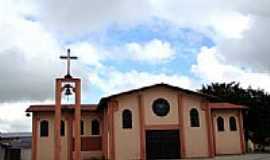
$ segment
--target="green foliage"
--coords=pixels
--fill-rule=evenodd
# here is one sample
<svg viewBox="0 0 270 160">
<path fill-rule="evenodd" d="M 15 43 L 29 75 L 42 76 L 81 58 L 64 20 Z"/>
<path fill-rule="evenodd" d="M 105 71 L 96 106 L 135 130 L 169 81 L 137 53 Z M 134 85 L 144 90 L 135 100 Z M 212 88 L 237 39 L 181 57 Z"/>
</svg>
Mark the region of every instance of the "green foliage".
<svg viewBox="0 0 270 160">
<path fill-rule="evenodd" d="M 202 93 L 218 97 L 216 101 L 223 102 L 228 102 L 232 103 L 246 106 L 249 108 L 248 113 L 244 118 L 245 122 L 244 126 L 246 130 L 253 134 L 252 138 L 253 138 L 259 143 L 265 139 L 266 137 L 270 137 L 270 95 L 262 89 L 254 89 L 250 87 L 246 89 L 240 87 L 240 83 L 234 82 L 229 83 L 212 83 L 208 85 L 203 85 L 200 91 Z"/>
</svg>

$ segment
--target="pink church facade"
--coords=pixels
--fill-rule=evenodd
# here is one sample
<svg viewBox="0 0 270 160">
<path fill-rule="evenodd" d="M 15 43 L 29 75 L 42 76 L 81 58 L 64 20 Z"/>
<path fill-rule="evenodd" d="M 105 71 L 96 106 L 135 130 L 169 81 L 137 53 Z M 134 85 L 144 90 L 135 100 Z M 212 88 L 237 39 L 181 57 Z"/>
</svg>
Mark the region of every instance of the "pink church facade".
<svg viewBox="0 0 270 160">
<path fill-rule="evenodd" d="M 102 98 L 98 104 L 81 105 L 81 159 L 87 160 L 95 157 L 116 160 L 139 159 L 169 159 L 192 158 L 206 158 L 213 157 L 220 155 L 245 154 L 245 146 L 243 122 L 243 112 L 246 108 L 245 107 L 228 103 L 219 103 L 215 102 L 213 97 L 201 94 L 196 92 L 165 84 L 154 85 L 116 94 L 108 97 Z M 26 112 L 32 112 L 33 124 L 33 137 L 32 160 L 54 160 L 54 105 L 31 105 Z M 73 140 L 67 137 L 74 137 L 74 118 L 73 120 L 74 109 L 74 105 L 62 105 L 61 130 L 61 150 L 60 152 L 62 160 L 71 160 L 75 157 L 73 153 L 74 149 Z"/>
</svg>

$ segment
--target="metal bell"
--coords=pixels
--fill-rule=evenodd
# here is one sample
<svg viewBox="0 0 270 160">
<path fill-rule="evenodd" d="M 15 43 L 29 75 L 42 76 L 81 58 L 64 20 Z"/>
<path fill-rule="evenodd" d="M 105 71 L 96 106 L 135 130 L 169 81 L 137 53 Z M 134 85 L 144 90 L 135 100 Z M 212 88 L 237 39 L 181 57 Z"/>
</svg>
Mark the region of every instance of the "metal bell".
<svg viewBox="0 0 270 160">
<path fill-rule="evenodd" d="M 65 94 L 65 96 L 69 96 L 72 95 L 72 90 L 71 92 L 72 86 L 69 84 L 67 84 L 64 86 L 65 90 L 64 96 Z"/>
<path fill-rule="evenodd" d="M 26 114 L 26 117 L 30 117 L 31 115 L 28 111 Z"/>
<path fill-rule="evenodd" d="M 65 92 L 65 96 L 69 96 L 73 94 L 72 93 L 70 89 L 71 88 L 66 88 Z"/>
</svg>

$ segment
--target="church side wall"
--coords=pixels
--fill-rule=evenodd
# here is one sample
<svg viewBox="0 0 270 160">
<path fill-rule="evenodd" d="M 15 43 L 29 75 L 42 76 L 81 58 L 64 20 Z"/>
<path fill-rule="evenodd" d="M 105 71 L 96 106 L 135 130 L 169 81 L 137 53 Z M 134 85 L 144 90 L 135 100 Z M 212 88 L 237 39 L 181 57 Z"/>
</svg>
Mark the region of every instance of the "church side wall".
<svg viewBox="0 0 270 160">
<path fill-rule="evenodd" d="M 37 159 L 40 160 L 53 160 L 54 158 L 54 114 L 51 112 L 41 112 L 39 113 L 38 114 L 39 118 L 38 122 L 37 137 Z M 67 158 L 67 133 L 67 122 L 65 119 L 66 116 L 63 112 L 63 116 L 62 120 L 65 120 L 65 136 L 62 136 L 61 139 L 61 147 L 62 145 L 61 152 L 61 158 L 62 160 L 66 160 Z M 43 120 L 47 120 L 49 123 L 49 133 L 48 137 L 40 137 L 40 122 Z"/>
<path fill-rule="evenodd" d="M 185 155 L 187 158 L 200 157 L 207 157 L 209 156 L 208 145 L 208 137 L 206 116 L 206 111 L 202 110 L 203 105 L 202 107 L 201 99 L 197 97 L 193 96 L 184 95 L 182 101 L 183 99 L 183 107 L 182 105 L 184 112 L 184 122 L 183 126 L 184 128 L 180 131 L 184 131 L 185 139 Z M 190 124 L 190 110 L 194 108 L 196 108 L 199 113 L 200 127 L 191 127 Z"/>
<path fill-rule="evenodd" d="M 54 123 L 53 114 L 48 112 L 44 112 L 42 113 L 38 113 L 37 115 L 39 118 L 37 125 L 37 160 L 53 160 L 54 156 Z M 40 122 L 43 120 L 47 120 L 49 123 L 49 133 L 48 137 L 40 137 Z"/>
<path fill-rule="evenodd" d="M 53 112 L 40 112 L 36 114 L 34 114 L 38 116 L 37 130 L 37 160 L 53 160 L 54 158 L 54 116 Z M 96 113 L 84 112 L 82 112 L 82 119 L 84 123 L 84 134 L 80 137 L 101 137 L 103 131 L 102 130 L 102 117 L 97 115 Z M 61 160 L 67 160 L 68 154 L 68 142 L 67 138 L 68 126 L 68 121 L 67 121 L 69 113 L 65 112 L 62 112 L 62 120 L 64 120 L 65 124 L 65 135 L 61 137 Z M 82 159 L 87 159 L 95 157 L 102 157 L 103 155 L 102 149 L 98 150 L 92 151 L 82 151 L 81 153 Z M 47 120 L 49 123 L 49 133 L 48 137 L 40 137 L 40 122 L 43 120 Z M 98 119 L 100 126 L 100 135 L 95 135 L 93 136 L 91 135 L 92 131 L 91 123 L 94 119 Z M 73 129 L 73 136 L 74 134 L 74 127 Z"/>
<path fill-rule="evenodd" d="M 223 110 L 221 111 L 213 111 L 212 116 L 213 114 L 213 120 L 215 137 L 216 145 L 216 153 L 217 155 L 232 154 L 240 154 L 242 153 L 241 146 L 240 134 L 239 117 L 239 111 L 227 110 Z M 234 117 L 236 120 L 237 131 L 230 131 L 229 124 L 229 119 L 230 117 Z M 224 120 L 224 131 L 218 131 L 217 126 L 217 119 L 218 117 L 222 117 Z"/>
<path fill-rule="evenodd" d="M 115 153 L 115 159 L 119 160 L 136 159 L 140 159 L 140 129 L 138 103 L 137 95 L 133 94 L 131 95 L 122 96 L 118 98 L 117 97 L 118 105 L 118 110 L 114 112 L 114 123 Z M 132 129 L 123 129 L 122 126 L 122 113 L 126 108 L 132 112 Z"/>
</svg>

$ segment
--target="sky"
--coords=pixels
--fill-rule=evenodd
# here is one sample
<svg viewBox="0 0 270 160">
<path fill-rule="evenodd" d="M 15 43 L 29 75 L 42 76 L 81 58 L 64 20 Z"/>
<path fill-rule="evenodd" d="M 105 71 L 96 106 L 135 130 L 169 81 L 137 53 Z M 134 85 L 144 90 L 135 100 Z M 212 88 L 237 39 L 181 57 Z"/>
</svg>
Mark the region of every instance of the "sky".
<svg viewBox="0 0 270 160">
<path fill-rule="evenodd" d="M 54 103 L 54 88 L 55 78 L 65 76 L 65 62 L 59 59 L 59 55 L 65 55 L 67 48 L 71 48 L 71 54 L 80 58 L 72 63 L 72 76 L 82 78 L 82 103 L 97 103 L 101 97 L 127 90 L 162 82 L 188 89 L 195 90 L 200 88 L 202 84 L 207 84 L 213 82 L 228 82 L 235 81 L 240 82 L 242 87 L 260 88 L 270 92 L 270 61 L 270 39 L 270 0 L 264 0 L 135 0 L 75 0 L 8 0 L 0 0 L 0 114 L 0 132 L 16 132 L 31 131 L 31 117 L 26 117 L 24 111 L 30 104 L 41 104 Z"/>
</svg>

